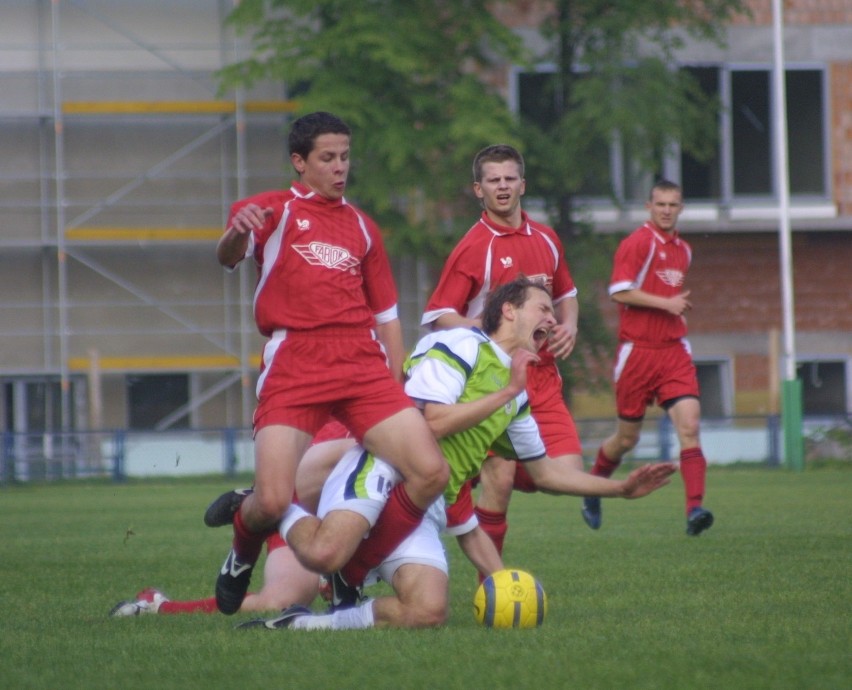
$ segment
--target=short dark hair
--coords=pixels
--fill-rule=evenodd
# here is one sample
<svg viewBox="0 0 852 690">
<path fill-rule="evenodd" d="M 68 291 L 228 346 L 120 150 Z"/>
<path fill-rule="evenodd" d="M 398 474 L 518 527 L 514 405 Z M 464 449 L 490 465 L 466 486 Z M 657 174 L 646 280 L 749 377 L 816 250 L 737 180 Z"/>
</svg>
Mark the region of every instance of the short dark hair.
<svg viewBox="0 0 852 690">
<path fill-rule="evenodd" d="M 681 186 L 674 182 L 667 179 L 661 178 L 656 181 L 649 193 L 649 201 L 653 199 L 653 194 L 655 190 L 666 192 L 669 191 L 676 191 L 682 194 L 682 190 Z"/>
<path fill-rule="evenodd" d="M 490 335 L 497 331 L 502 321 L 502 308 L 504 304 L 509 303 L 516 307 L 522 307 L 529 297 L 529 288 L 540 289 L 550 296 L 550 294 L 544 286 L 531 280 L 521 273 L 515 279 L 492 290 L 487 297 L 481 318 L 483 332 Z"/>
<path fill-rule="evenodd" d="M 351 137 L 351 131 L 348 125 L 338 117 L 328 112 L 319 111 L 302 116 L 294 121 L 291 126 L 288 138 L 289 151 L 291 155 L 296 154 L 306 159 L 314 147 L 316 138 L 324 134 L 343 134 Z"/>
<path fill-rule="evenodd" d="M 505 144 L 498 144 L 488 146 L 477 153 L 473 162 L 473 180 L 477 183 L 481 182 L 483 173 L 483 164 L 493 162 L 499 163 L 511 160 L 518 164 L 520 176 L 524 177 L 525 166 L 522 154 L 515 147 Z"/>
</svg>

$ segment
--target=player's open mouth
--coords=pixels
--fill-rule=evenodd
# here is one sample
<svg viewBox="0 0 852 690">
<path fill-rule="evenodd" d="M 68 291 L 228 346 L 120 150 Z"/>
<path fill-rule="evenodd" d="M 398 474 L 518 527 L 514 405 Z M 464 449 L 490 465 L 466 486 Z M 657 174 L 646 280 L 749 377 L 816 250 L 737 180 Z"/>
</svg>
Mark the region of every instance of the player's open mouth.
<svg viewBox="0 0 852 690">
<path fill-rule="evenodd" d="M 543 328 L 537 328 L 533 333 L 533 339 L 535 344 L 537 348 L 541 348 L 547 340 L 549 333 L 549 329 L 541 327 Z"/>
</svg>

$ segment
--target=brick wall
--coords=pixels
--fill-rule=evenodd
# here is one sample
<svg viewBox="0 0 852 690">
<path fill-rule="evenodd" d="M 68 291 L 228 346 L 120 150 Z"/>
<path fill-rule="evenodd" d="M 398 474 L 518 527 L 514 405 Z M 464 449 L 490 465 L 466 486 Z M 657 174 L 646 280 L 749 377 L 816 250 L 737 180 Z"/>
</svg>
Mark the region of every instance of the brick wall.
<svg viewBox="0 0 852 690">
<path fill-rule="evenodd" d="M 852 24 L 852 4 L 847 0 L 782 0 L 784 23 L 794 25 L 845 24 Z M 751 10 L 751 18 L 739 17 L 733 24 L 772 25 L 772 0 L 751 0 L 748 4 Z"/>
<path fill-rule="evenodd" d="M 746 333 L 765 332 L 774 327 L 779 329 L 782 323 L 779 248 L 777 235 L 773 233 L 730 235 L 686 235 L 694 250 L 694 261 L 687 281 L 697 308 L 690 316 L 690 330 L 694 333 Z M 794 233 L 792 243 L 794 297 L 796 328 L 805 331 L 852 331 L 852 294 L 848 267 L 852 264 L 852 240 L 848 233 Z"/>
</svg>

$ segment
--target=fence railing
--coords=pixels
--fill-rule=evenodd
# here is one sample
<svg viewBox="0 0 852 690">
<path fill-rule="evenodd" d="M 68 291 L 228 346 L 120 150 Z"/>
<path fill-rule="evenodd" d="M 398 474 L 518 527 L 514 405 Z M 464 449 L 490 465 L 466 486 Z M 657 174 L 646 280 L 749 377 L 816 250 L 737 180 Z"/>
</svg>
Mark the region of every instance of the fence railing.
<svg viewBox="0 0 852 690">
<path fill-rule="evenodd" d="M 154 432 L 125 430 L 33 433 L 3 432 L 0 462 L 0 485 L 20 482 L 99 477 L 121 481 L 129 477 L 219 474 L 230 475 L 252 471 L 254 460 L 251 430 L 223 428 L 219 429 Z M 778 416 L 702 419 L 701 438 L 705 455 L 711 464 L 751 462 L 775 467 L 783 463 L 783 430 Z M 824 457 L 852 460 L 852 417 L 805 418 L 803 431 L 809 459 Z M 677 459 L 678 441 L 668 417 L 646 420 L 639 443 L 630 457 L 647 461 Z M 584 447 L 587 464 L 591 463 L 600 444 L 614 429 L 614 421 L 609 418 L 578 420 L 578 428 Z"/>
</svg>

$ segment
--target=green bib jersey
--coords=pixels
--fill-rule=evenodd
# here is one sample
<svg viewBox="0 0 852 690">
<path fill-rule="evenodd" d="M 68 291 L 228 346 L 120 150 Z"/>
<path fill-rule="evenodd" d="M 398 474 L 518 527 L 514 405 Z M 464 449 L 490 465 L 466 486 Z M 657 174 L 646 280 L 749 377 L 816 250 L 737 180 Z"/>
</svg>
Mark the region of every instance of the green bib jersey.
<svg viewBox="0 0 852 690">
<path fill-rule="evenodd" d="M 510 379 L 511 357 L 486 335 L 476 328 L 457 328 L 433 333 L 421 338 L 402 367 L 406 376 L 405 391 L 421 408 L 425 403 L 453 404 L 476 400 L 506 387 Z M 523 461 L 536 460 L 545 456 L 546 452 L 537 424 L 530 414 L 528 398 L 524 391 L 474 427 L 446 436 L 438 441 L 450 467 L 450 480 L 444 495 L 448 505 L 453 504 L 463 484 L 478 474 L 489 450 L 493 448 L 500 454 Z"/>
</svg>

